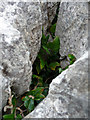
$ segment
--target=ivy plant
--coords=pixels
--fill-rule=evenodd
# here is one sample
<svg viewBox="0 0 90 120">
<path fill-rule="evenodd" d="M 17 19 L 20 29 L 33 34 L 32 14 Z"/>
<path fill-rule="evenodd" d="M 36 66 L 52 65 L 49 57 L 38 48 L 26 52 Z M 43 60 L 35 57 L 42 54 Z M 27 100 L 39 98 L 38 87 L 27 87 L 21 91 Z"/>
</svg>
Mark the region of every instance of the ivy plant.
<svg viewBox="0 0 90 120">
<path fill-rule="evenodd" d="M 19 111 L 23 111 L 19 109 L 21 108 L 17 108 L 16 105 L 17 101 L 15 95 L 13 97 L 13 95 L 9 97 L 9 105 L 7 107 L 6 105 L 4 109 L 11 109 L 11 114 L 3 115 L 3 119 L 6 120 L 11 120 L 9 119 L 14 120 L 21 120 L 22 119 L 22 115 L 21 114 L 17 114 L 17 109 Z"/>
</svg>

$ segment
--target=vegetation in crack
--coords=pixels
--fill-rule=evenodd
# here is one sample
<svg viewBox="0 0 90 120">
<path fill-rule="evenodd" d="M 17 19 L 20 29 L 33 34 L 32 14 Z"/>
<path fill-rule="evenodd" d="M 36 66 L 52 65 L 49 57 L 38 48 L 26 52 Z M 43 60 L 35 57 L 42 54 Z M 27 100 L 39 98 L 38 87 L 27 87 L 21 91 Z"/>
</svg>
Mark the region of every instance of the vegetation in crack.
<svg viewBox="0 0 90 120">
<path fill-rule="evenodd" d="M 47 30 L 47 31 L 51 36 L 53 40 L 55 36 L 56 25 L 58 18 L 59 10 L 60 6 L 60 2 L 58 2 L 57 5 L 56 14 L 51 24 L 51 25 Z"/>
<path fill-rule="evenodd" d="M 16 95 L 12 95 L 9 97 L 8 106 L 4 106 L 7 107 L 9 110 L 10 108 L 9 114 L 7 114 L 3 115 L 3 119 L 10 120 L 10 119 L 13 120 L 21 119 L 33 110 L 34 110 L 35 107 L 47 96 L 49 88 L 49 85 L 54 78 L 61 73 L 66 69 L 68 68 L 68 66 L 64 69 L 61 68 L 60 63 L 60 57 L 59 53 L 60 45 L 60 40 L 58 36 L 53 36 L 53 38 L 54 38 L 52 42 L 49 42 L 49 35 L 45 36 L 42 32 L 41 46 L 40 50 L 36 59 L 33 65 L 33 69 L 32 82 L 30 87 L 30 91 L 21 96 L 22 97 L 18 99 L 18 98 L 14 96 Z M 73 64 L 75 60 L 75 57 L 71 54 L 68 55 L 68 59 L 71 65 L 72 64 Z M 50 29 L 50 32 L 54 35 L 56 27 L 56 24 L 53 24 Z M 21 105 L 19 104 L 18 106 L 18 103 L 21 103 Z M 4 111 L 6 111 L 5 108 Z M 43 32 L 43 29 L 42 31 Z"/>
<path fill-rule="evenodd" d="M 15 120 L 22 119 L 24 117 L 23 114 L 22 109 L 21 111 L 20 107 L 17 106 L 17 96 L 16 98 L 15 94 L 11 93 L 13 94 L 9 95 L 8 103 L 9 104 L 4 107 L 4 112 L 9 113 L 4 115 L 3 114 L 3 119 L 6 120 Z"/>
<path fill-rule="evenodd" d="M 41 47 L 37 57 L 33 65 L 33 69 L 32 82 L 30 86 L 30 91 L 27 92 L 21 96 L 18 97 L 13 94 L 9 96 L 9 98 L 7 106 L 4 107 L 4 110 L 3 119 L 8 120 L 16 120 L 20 119 L 20 120 L 29 113 L 46 97 L 48 93 L 49 87 L 49 85 L 54 78 L 60 74 L 66 69 L 68 68 L 68 65 L 65 69 L 61 68 L 60 61 L 60 56 L 59 52 L 60 48 L 60 40 L 58 36 L 55 36 L 56 25 L 57 17 L 58 17 L 57 15 L 59 10 L 59 3 L 58 5 L 56 17 L 53 21 L 52 24 L 52 26 L 50 27 L 48 35 L 46 36 L 43 31 L 44 31 L 44 27 L 42 30 Z M 67 61 L 68 60 L 71 66 L 71 64 L 73 64 L 76 59 L 74 55 L 70 54 L 69 53 Z M 49 39 L 53 39 L 51 43 L 49 40 Z"/>
</svg>

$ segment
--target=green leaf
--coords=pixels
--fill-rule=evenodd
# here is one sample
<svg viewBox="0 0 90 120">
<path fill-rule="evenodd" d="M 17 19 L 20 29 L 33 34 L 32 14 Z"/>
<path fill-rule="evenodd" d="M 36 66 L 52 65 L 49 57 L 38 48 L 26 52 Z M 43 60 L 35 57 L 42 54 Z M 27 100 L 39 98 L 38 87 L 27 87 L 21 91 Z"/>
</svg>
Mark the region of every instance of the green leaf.
<svg viewBox="0 0 90 120">
<path fill-rule="evenodd" d="M 30 98 L 29 100 L 25 100 L 24 103 L 24 105 L 27 109 L 28 107 Z"/>
<path fill-rule="evenodd" d="M 56 24 L 53 24 L 50 29 L 50 32 L 53 34 L 55 34 L 56 26 Z"/>
<path fill-rule="evenodd" d="M 15 115 L 16 107 L 16 105 L 13 109 L 13 113 L 11 113 Z"/>
<path fill-rule="evenodd" d="M 43 98 L 44 98 L 46 97 L 42 94 L 38 95 L 35 97 L 35 100 L 39 100 Z"/>
<path fill-rule="evenodd" d="M 68 54 L 68 56 L 71 61 L 75 61 L 76 59 L 74 55 L 70 54 Z"/>
<path fill-rule="evenodd" d="M 12 101 L 13 106 L 17 105 L 16 104 L 16 100 L 15 96 L 13 96 Z"/>
<path fill-rule="evenodd" d="M 21 119 L 22 119 L 22 117 L 19 113 L 18 115 L 17 113 L 16 120 Z"/>
<path fill-rule="evenodd" d="M 47 40 L 46 44 L 48 41 L 50 36 L 48 35 L 46 37 L 46 42 Z"/>
<path fill-rule="evenodd" d="M 34 99 L 30 98 L 28 108 L 29 112 L 31 112 L 34 108 Z"/>
<path fill-rule="evenodd" d="M 36 69 L 38 74 L 39 74 L 41 70 L 40 69 L 40 65 L 38 64 L 36 64 Z"/>
<path fill-rule="evenodd" d="M 33 91 L 33 95 L 34 97 L 41 94 L 43 92 L 44 88 L 45 87 L 38 87 L 34 90 L 31 91 Z"/>
<path fill-rule="evenodd" d="M 49 37 L 49 35 L 47 36 L 44 35 L 44 33 L 42 33 L 41 45 L 46 45 L 48 41 Z"/>
<path fill-rule="evenodd" d="M 50 52 L 47 47 L 43 46 L 43 48 L 49 55 L 50 53 Z"/>
<path fill-rule="evenodd" d="M 59 68 L 59 73 L 63 72 L 63 69 L 61 68 Z"/>
<path fill-rule="evenodd" d="M 30 95 L 34 96 L 34 92 L 35 94 L 34 90 L 32 90 L 28 92 L 27 95 Z M 29 97 L 29 99 L 30 99 L 30 98 Z"/>
<path fill-rule="evenodd" d="M 46 98 L 47 95 L 49 90 L 49 88 L 46 88 L 45 90 L 44 88 L 43 94 Z"/>
<path fill-rule="evenodd" d="M 74 61 L 70 61 L 70 65 L 74 63 Z"/>
<path fill-rule="evenodd" d="M 66 70 L 69 66 L 70 65 L 66 66 L 64 70 Z"/>
<path fill-rule="evenodd" d="M 35 78 L 42 80 L 42 78 L 41 77 L 34 74 L 33 73 L 32 77 Z"/>
<path fill-rule="evenodd" d="M 40 60 L 40 65 L 41 71 L 43 69 L 46 63 L 42 56 L 39 54 L 38 57 Z"/>
<path fill-rule="evenodd" d="M 60 42 L 59 37 L 56 37 L 53 42 L 49 42 L 47 45 L 47 48 L 51 49 L 53 52 L 58 53 L 60 48 Z"/>
<path fill-rule="evenodd" d="M 51 70 L 55 70 L 57 66 L 60 66 L 60 63 L 56 62 L 54 62 L 49 65 L 49 66 Z"/>
<path fill-rule="evenodd" d="M 33 111 L 34 107 L 34 99 L 30 98 L 32 97 L 26 96 L 25 99 L 26 97 L 30 99 L 26 99 L 24 102 L 24 106 L 29 110 L 30 113 L 32 109 Z"/>
<path fill-rule="evenodd" d="M 14 114 L 7 114 L 9 115 L 4 115 L 3 118 L 7 120 L 11 120 L 9 119 L 14 120 L 16 120 L 14 118 Z"/>
<path fill-rule="evenodd" d="M 21 100 L 24 101 L 28 101 L 30 99 L 28 98 L 30 97 L 26 96 Z"/>
<path fill-rule="evenodd" d="M 27 93 L 28 96 L 31 95 L 35 97 L 35 96 L 39 95 L 43 92 L 44 88 L 45 87 L 37 87 L 36 89 L 32 90 Z M 24 97 L 23 99 L 25 99 Z"/>
</svg>

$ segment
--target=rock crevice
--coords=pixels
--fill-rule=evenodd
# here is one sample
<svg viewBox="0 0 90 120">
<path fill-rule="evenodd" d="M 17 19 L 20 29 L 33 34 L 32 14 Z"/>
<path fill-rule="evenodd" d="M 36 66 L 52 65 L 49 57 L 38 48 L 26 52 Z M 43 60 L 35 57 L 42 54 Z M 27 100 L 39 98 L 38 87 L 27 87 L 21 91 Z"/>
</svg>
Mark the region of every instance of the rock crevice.
<svg viewBox="0 0 90 120">
<path fill-rule="evenodd" d="M 72 65 L 70 65 L 68 69 L 63 72 L 53 80 L 52 81 L 49 88 L 49 92 L 47 97 L 36 107 L 34 111 L 33 111 L 24 118 L 63 118 L 61 119 L 69 118 L 88 118 L 88 110 L 89 112 L 88 103 L 88 95 L 90 91 L 88 91 L 88 45 L 88 3 L 84 2 L 64 2 L 64 0 L 62 0 L 60 4 L 60 8 L 59 13 L 56 30 L 56 35 L 60 37 L 60 54 L 62 58 L 66 56 L 66 58 L 68 54 L 73 54 L 76 58 L 77 59 L 75 63 Z M 62 60 L 61 66 L 65 68 L 65 64 L 67 67 L 67 60 L 65 59 L 66 60 Z"/>
</svg>

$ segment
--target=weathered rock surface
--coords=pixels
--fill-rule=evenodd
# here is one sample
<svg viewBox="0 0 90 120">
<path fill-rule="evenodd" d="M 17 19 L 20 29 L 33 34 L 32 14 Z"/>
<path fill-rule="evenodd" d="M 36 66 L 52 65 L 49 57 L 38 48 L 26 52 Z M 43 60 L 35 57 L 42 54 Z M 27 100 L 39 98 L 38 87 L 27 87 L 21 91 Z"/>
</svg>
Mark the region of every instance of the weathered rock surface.
<svg viewBox="0 0 90 120">
<path fill-rule="evenodd" d="M 29 87 L 31 81 L 32 71 L 32 65 L 37 56 L 37 54 L 40 48 L 42 32 L 42 25 L 48 27 L 54 17 L 55 13 L 56 12 L 54 12 L 57 6 L 53 6 L 56 4 L 52 3 L 48 3 L 48 7 L 46 2 L 46 6 L 42 6 L 39 0 L 37 0 L 33 2 L 29 1 L 25 2 L 25 1 L 20 2 L 20 0 L 17 0 L 14 2 L 10 0 L 1 0 L 0 3 L 0 48 L 1 48 L 0 55 L 0 80 L 1 78 L 0 85 L 0 91 L 1 95 L 0 95 L 2 103 L 0 103 L 0 111 L 5 104 L 6 104 L 8 97 L 8 93 L 10 93 L 10 87 L 12 87 L 13 91 L 19 95 L 27 91 Z M 43 7 L 47 7 L 47 9 L 46 9 Z M 50 22 L 49 20 L 50 18 Z"/>
<path fill-rule="evenodd" d="M 2 94 L 3 92 L 2 99 L 3 106 L 4 106 L 8 98 L 8 95 L 6 91 L 9 91 L 11 86 L 12 88 L 13 86 L 13 90 L 19 95 L 23 93 L 28 90 L 31 81 L 32 71 L 32 64 L 36 58 L 38 52 L 40 47 L 41 42 L 42 30 L 42 16 L 41 12 L 40 3 L 39 2 L 35 3 L 31 2 L 12 2 L 0 1 L 0 39 L 1 39 L 0 43 L 2 46 L 1 51 L 0 51 L 2 54 L 2 58 L 0 61 L 0 70 L 2 74 L 2 85 L 1 83 L 0 86 L 2 89 Z"/>
<path fill-rule="evenodd" d="M 88 47 L 88 3 L 82 2 L 65 2 L 65 0 L 62 0 L 60 4 L 60 7 L 58 19 L 56 31 L 56 35 L 60 37 L 60 42 L 61 44 L 60 49 L 60 53 L 61 57 L 66 56 L 70 53 L 70 54 L 74 54 L 75 55 L 77 59 L 81 57 L 84 54 Z"/>
<path fill-rule="evenodd" d="M 26 118 L 63 118 L 61 119 L 68 118 L 88 118 L 88 52 L 85 53 L 85 54 L 72 65 L 66 70 L 60 74 L 57 78 L 54 79 L 50 85 L 49 92 L 48 96 L 37 106 L 35 110 L 25 117 Z"/>
</svg>

